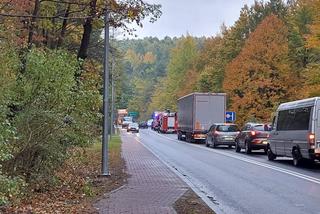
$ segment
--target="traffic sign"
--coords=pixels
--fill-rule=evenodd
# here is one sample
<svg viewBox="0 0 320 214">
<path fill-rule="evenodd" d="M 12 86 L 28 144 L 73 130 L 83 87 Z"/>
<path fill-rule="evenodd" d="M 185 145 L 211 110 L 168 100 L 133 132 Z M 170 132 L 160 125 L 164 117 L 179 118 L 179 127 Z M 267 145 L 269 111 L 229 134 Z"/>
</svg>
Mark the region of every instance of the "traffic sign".
<svg viewBox="0 0 320 214">
<path fill-rule="evenodd" d="M 134 111 L 135 112 L 128 112 L 128 116 L 134 117 L 138 117 L 139 113 Z"/>
<path fill-rule="evenodd" d="M 226 121 L 235 121 L 236 119 L 236 113 L 234 112 L 226 112 Z"/>
</svg>

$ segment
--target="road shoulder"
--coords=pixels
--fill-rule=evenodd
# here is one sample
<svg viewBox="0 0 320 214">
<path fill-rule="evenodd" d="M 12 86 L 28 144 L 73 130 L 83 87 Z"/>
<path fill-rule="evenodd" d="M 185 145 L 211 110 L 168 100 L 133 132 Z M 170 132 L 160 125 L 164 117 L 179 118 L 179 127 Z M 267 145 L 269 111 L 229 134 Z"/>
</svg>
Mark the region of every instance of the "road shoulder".
<svg viewBox="0 0 320 214">
<path fill-rule="evenodd" d="M 122 155 L 126 163 L 126 168 L 129 175 L 127 185 L 122 188 L 107 195 L 95 204 L 100 213 L 120 213 L 125 212 L 132 213 L 213 213 L 210 208 L 206 206 L 204 202 L 192 192 L 189 186 L 174 173 L 161 161 L 147 149 L 131 134 L 122 134 Z M 188 211 L 186 212 L 186 207 Z"/>
</svg>

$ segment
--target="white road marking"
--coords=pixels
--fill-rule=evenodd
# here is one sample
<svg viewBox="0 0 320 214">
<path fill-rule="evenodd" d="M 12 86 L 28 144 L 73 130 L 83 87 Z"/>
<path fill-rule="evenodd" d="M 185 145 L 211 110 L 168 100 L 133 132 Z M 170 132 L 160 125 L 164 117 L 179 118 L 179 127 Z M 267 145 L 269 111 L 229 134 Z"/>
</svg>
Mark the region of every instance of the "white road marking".
<svg viewBox="0 0 320 214">
<path fill-rule="evenodd" d="M 298 178 L 302 179 L 318 184 L 320 184 L 320 179 L 310 176 L 303 174 L 290 170 L 289 170 L 279 167 L 253 160 L 248 158 L 240 157 L 241 156 L 231 154 L 216 150 L 205 147 L 198 145 L 192 144 L 188 144 L 188 145 L 202 149 L 222 155 L 229 157 L 249 163 L 266 168 L 276 171 L 284 173 Z M 169 140 L 177 143 L 181 143 L 181 141 L 176 140 L 160 134 L 156 133 L 153 133 L 161 137 L 165 138 Z"/>
</svg>

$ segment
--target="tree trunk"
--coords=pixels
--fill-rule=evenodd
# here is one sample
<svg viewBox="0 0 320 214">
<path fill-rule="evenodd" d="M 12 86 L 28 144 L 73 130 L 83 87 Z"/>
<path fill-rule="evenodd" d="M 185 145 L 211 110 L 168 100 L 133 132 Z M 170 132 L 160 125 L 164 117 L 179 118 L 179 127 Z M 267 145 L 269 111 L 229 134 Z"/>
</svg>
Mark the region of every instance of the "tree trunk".
<svg viewBox="0 0 320 214">
<path fill-rule="evenodd" d="M 96 14 L 96 6 L 97 0 L 91 0 L 90 5 L 90 11 L 89 18 L 87 18 L 83 26 L 84 31 L 83 32 L 81 43 L 78 53 L 78 59 L 83 59 L 83 60 L 87 58 L 87 54 L 90 41 L 90 39 L 92 31 L 92 21 Z"/>
<path fill-rule="evenodd" d="M 29 25 L 28 43 L 28 49 L 29 51 L 32 47 L 33 41 L 34 29 L 36 25 L 37 17 L 40 11 L 40 0 L 35 0 L 35 2 L 34 9 L 32 14 L 31 23 Z"/>
<path fill-rule="evenodd" d="M 61 47 L 63 43 L 67 27 L 68 23 L 67 20 L 68 22 L 67 18 L 69 17 L 70 7 L 71 9 L 71 4 L 68 4 L 68 6 L 64 14 L 64 18 L 65 18 L 63 21 L 62 26 L 58 40 L 57 44 L 57 48 Z"/>
</svg>

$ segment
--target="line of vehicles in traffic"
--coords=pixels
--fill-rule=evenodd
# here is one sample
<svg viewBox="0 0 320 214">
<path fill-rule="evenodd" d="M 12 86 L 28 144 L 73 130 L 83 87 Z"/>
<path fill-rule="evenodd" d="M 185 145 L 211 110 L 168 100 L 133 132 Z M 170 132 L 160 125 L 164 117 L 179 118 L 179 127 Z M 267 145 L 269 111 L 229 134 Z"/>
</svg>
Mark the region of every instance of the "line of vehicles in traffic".
<svg viewBox="0 0 320 214">
<path fill-rule="evenodd" d="M 149 125 L 152 129 L 161 133 L 177 133 L 177 139 L 189 142 L 205 142 L 205 146 L 215 148 L 221 145 L 229 146 L 230 148 L 235 147 L 235 151 L 239 152 L 243 149 L 248 155 L 254 150 L 263 150 L 267 155 L 269 160 L 272 161 L 279 157 L 291 157 L 295 166 L 301 165 L 304 162 L 313 162 L 320 159 L 320 97 L 301 100 L 281 104 L 276 111 L 273 120 L 270 124 L 250 122 L 245 124 L 241 130 L 235 123 L 226 123 L 226 94 L 222 93 L 193 93 L 178 99 L 178 112 L 171 112 L 167 110 L 163 112 L 154 112 L 152 121 L 148 121 Z"/>
</svg>

